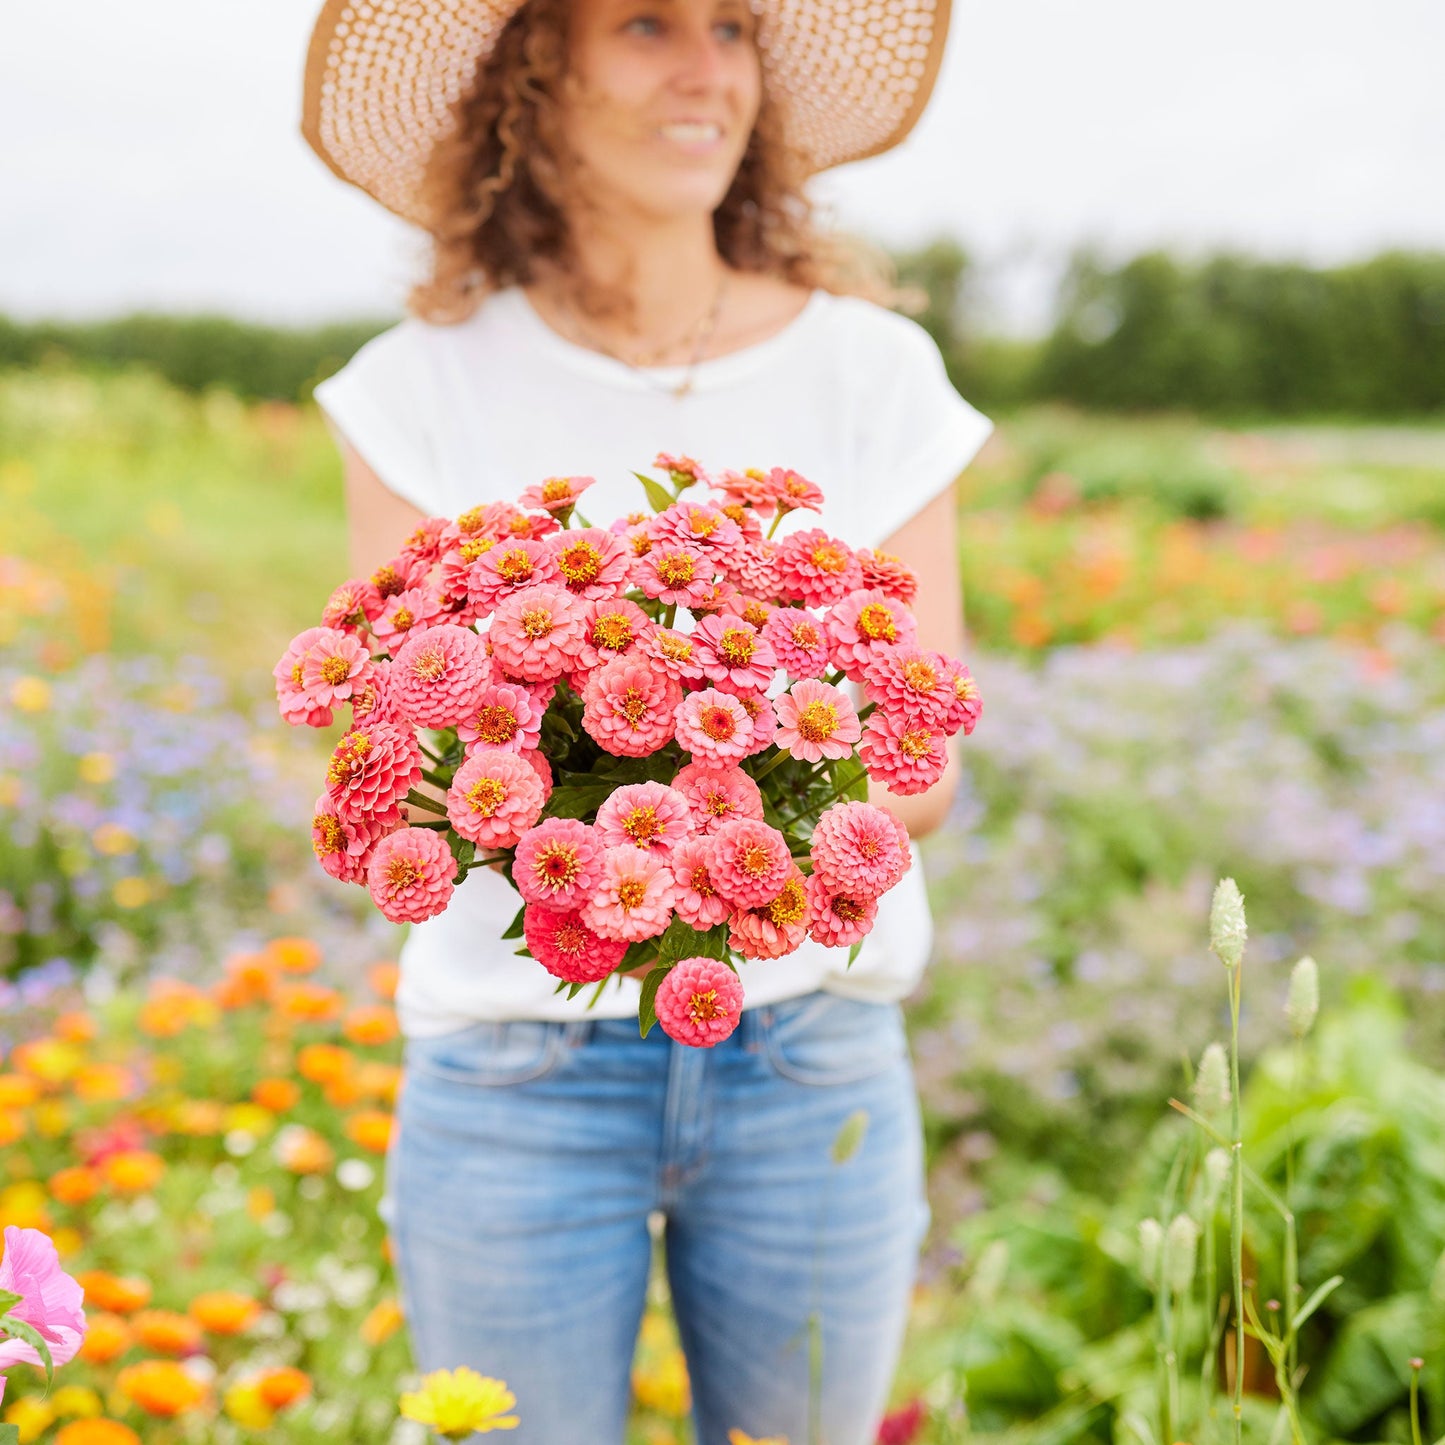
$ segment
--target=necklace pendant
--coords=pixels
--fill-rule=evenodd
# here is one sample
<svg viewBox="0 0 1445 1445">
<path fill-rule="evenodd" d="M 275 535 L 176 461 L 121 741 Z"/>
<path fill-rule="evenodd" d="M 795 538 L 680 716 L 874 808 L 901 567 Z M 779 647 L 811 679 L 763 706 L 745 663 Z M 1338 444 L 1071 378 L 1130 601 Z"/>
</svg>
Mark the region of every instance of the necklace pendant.
<svg viewBox="0 0 1445 1445">
<path fill-rule="evenodd" d="M 683 379 L 681 383 L 672 389 L 672 394 L 676 399 L 680 399 L 690 393 L 692 386 L 692 377 L 689 375 Z"/>
</svg>

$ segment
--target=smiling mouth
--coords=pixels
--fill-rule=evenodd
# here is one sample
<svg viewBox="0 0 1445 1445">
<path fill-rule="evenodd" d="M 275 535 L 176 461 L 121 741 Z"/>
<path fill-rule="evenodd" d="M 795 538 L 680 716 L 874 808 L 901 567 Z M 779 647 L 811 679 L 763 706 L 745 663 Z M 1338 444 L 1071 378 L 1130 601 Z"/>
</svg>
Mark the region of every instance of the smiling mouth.
<svg viewBox="0 0 1445 1445">
<path fill-rule="evenodd" d="M 677 144 L 692 146 L 708 146 L 722 139 L 722 126 L 714 122 L 680 122 L 662 126 L 657 129 L 656 134 L 664 139 Z"/>
</svg>

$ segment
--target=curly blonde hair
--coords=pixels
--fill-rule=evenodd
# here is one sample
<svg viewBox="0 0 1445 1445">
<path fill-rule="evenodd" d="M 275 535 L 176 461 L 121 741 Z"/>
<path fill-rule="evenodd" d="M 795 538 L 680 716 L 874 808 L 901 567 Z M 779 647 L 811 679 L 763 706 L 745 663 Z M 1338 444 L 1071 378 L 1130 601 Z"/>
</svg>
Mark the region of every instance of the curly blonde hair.
<svg viewBox="0 0 1445 1445">
<path fill-rule="evenodd" d="M 509 285 L 533 283 L 544 266 L 556 276 L 580 311 L 595 317 L 628 313 L 627 299 L 583 281 L 563 203 L 574 191 L 575 164 L 563 140 L 557 105 L 567 65 L 571 0 L 527 0 L 505 25 L 470 89 L 453 105 L 454 126 L 431 154 L 420 195 L 432 219 L 428 273 L 409 293 L 408 310 L 424 320 L 445 325 L 465 320 L 493 292 Z M 784 137 L 781 112 L 764 87 L 757 122 L 732 184 L 712 217 L 718 253 L 733 268 L 775 276 L 797 285 L 864 297 L 884 305 L 917 309 L 915 290 L 897 286 L 895 264 L 881 248 L 855 237 L 825 232 L 813 220 L 813 204 L 802 194 L 806 171 Z"/>
</svg>

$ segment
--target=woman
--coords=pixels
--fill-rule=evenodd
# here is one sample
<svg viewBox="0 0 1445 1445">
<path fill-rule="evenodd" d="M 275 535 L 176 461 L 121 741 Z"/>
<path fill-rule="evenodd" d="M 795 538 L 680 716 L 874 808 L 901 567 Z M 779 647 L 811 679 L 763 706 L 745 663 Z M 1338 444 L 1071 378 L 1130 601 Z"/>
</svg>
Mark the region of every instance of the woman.
<svg viewBox="0 0 1445 1445">
<path fill-rule="evenodd" d="M 595 475 L 583 509 L 602 526 L 643 504 L 633 472 L 663 449 L 716 468 L 785 465 L 818 482 L 827 498 L 819 523 L 854 545 L 886 549 L 915 570 L 921 644 L 958 656 L 962 649 L 952 483 L 992 429 L 948 384 L 937 348 L 921 327 L 870 300 L 840 245 L 815 232 L 799 187 L 809 172 L 896 144 L 922 109 L 942 52 L 946 0 L 835 0 L 834 10 L 719 0 L 382 0 L 333 4 L 320 17 L 308 72 L 306 135 L 335 171 L 432 233 L 431 274 L 412 294 L 412 315 L 316 390 L 343 450 L 354 563 L 367 576 L 428 515 L 451 516 L 554 475 Z M 660 1232 L 692 1384 L 700 1445 L 723 1445 L 730 1432 L 808 1440 L 810 1408 L 830 1445 L 871 1441 L 898 1357 L 926 1210 L 918 1109 L 898 1002 L 918 982 L 931 940 L 920 868 L 889 894 L 856 961 L 817 946 L 743 969 L 747 1005 L 736 1033 L 709 1051 L 675 1046 L 658 1029 L 638 1038 L 636 978 L 619 978 L 589 1011 L 501 938 L 517 900 L 491 871 L 469 874 L 447 911 L 410 932 L 397 1002 L 406 1041 L 406 1076 L 385 1201 L 419 1368 L 468 1366 L 509 1381 L 522 1423 L 515 1439 L 557 1445 L 621 1441 L 655 1230 Z M 940 823 L 953 791 L 953 765 L 929 794 L 884 800 L 917 835 Z M 868 1121 L 858 1152 L 835 1163 L 838 1130 L 861 1110 Z"/>
</svg>

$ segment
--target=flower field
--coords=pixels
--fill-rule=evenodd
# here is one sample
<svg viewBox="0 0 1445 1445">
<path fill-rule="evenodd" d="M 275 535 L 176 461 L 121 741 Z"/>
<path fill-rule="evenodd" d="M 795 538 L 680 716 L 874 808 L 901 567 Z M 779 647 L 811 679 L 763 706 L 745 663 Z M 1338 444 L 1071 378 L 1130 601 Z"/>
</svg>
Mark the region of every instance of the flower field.
<svg viewBox="0 0 1445 1445">
<path fill-rule="evenodd" d="M 1224 1395 L 1242 1378 L 1245 1438 L 1401 1442 L 1445 1432 L 1445 1175 L 1438 1130 L 1445 1074 L 1445 428 L 1203 427 L 1184 418 L 1130 421 L 1038 408 L 1008 418 L 962 483 L 962 560 L 974 672 L 985 703 L 951 825 L 924 843 L 937 924 L 937 958 L 908 1012 L 930 1143 L 934 1227 L 887 1439 L 935 1445 L 973 1437 L 1163 1445 L 1231 1439 L 1229 1415 L 1198 1414 L 1211 1365 Z M 0 1226 L 45 1229 L 86 1291 L 88 1338 L 46 1396 L 38 1370 L 12 1368 L 0 1413 L 25 1442 L 427 1440 L 433 1433 L 400 1406 L 416 1389 L 377 1206 L 401 1056 L 390 1001 L 400 934 L 305 852 L 311 799 L 337 731 L 286 730 L 269 695 L 270 666 L 325 601 L 316 579 L 344 576 L 339 471 L 314 411 L 184 395 L 141 373 L 108 378 L 44 369 L 0 376 L 0 1096 Z M 1244 891 L 1250 935 L 1238 1025 L 1240 1138 L 1253 1175 L 1242 1245 L 1260 1307 L 1341 1277 L 1298 1334 L 1302 1382 L 1280 1384 L 1267 1341 L 1210 1334 L 1205 1269 L 1229 1270 L 1229 1203 L 1177 1098 L 1208 1119 L 1206 1046 L 1233 1036 L 1220 960 L 1208 950 L 1211 889 L 1226 874 Z M 631 1445 L 688 1442 L 686 1373 L 659 1276 L 638 1347 Z M 1293 1038 L 1284 1009 L 1299 958 L 1318 959 L 1319 1024 Z M 1292 1202 L 1288 1228 L 1258 1188 Z M 1171 1351 L 1193 1372 L 1169 1386 Z"/>
</svg>

